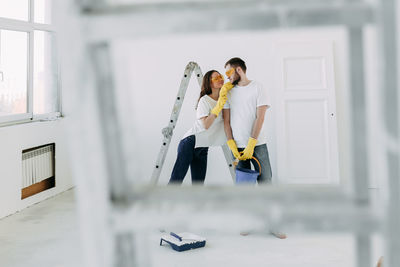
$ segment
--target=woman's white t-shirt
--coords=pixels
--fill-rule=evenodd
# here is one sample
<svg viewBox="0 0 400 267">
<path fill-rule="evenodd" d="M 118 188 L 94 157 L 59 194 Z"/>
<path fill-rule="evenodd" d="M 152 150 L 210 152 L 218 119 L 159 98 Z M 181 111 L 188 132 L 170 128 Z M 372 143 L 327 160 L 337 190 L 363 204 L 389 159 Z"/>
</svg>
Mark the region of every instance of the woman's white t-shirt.
<svg viewBox="0 0 400 267">
<path fill-rule="evenodd" d="M 198 104 L 196 115 L 196 120 L 192 128 L 184 135 L 182 139 L 186 138 L 186 137 L 191 135 L 195 135 L 196 139 L 195 147 L 201 147 L 220 146 L 226 143 L 226 137 L 224 131 L 224 127 L 223 123 L 222 112 L 220 114 L 214 121 L 207 131 L 204 127 L 203 121 L 200 119 L 210 115 L 210 111 L 217 105 L 217 101 L 213 99 L 210 96 L 206 95 L 201 97 Z"/>
</svg>

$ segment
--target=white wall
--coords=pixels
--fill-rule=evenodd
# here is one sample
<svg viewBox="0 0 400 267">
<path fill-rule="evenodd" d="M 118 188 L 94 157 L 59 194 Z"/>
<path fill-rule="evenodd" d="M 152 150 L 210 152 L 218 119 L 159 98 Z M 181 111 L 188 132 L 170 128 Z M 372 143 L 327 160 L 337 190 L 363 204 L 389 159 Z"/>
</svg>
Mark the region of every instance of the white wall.
<svg viewBox="0 0 400 267">
<path fill-rule="evenodd" d="M 334 55 L 335 59 L 337 108 L 338 116 L 339 142 L 341 173 L 342 178 L 349 176 L 349 163 L 348 156 L 349 140 L 347 131 L 349 122 L 348 118 L 347 43 L 347 34 L 342 28 L 320 28 L 318 29 L 305 29 L 293 31 L 243 32 L 206 34 L 155 38 L 125 41 L 121 40 L 115 42 L 114 49 L 116 57 L 117 83 L 121 91 L 126 90 L 126 95 L 132 96 L 124 100 L 130 102 L 130 106 L 126 111 L 126 120 L 135 125 L 135 134 L 131 137 L 135 143 L 136 159 L 139 163 L 136 172 L 137 179 L 149 181 L 162 140 L 161 129 L 167 126 L 184 68 L 189 61 L 199 62 L 204 74 L 207 70 L 214 69 L 223 72 L 224 63 L 231 57 L 238 56 L 244 59 L 247 65 L 249 78 L 257 80 L 264 84 L 268 89 L 274 102 L 274 90 L 271 86 L 272 82 L 271 48 L 273 43 L 288 40 L 334 40 L 335 47 Z M 174 135 L 160 180 L 161 185 L 167 183 L 176 157 L 176 151 L 179 140 L 190 127 L 196 117 L 194 108 L 199 94 L 199 88 L 196 81 L 192 78 Z M 218 148 L 212 148 L 209 153 L 206 184 L 216 184 L 231 183 L 230 176 L 225 164 L 225 160 Z M 276 139 L 274 127 L 275 121 L 273 103 L 271 108 L 267 113 L 265 124 L 267 128 L 269 148 L 274 177 L 277 178 L 276 167 Z M 190 183 L 190 179 L 186 177 L 186 183 Z"/>
<path fill-rule="evenodd" d="M 73 186 L 70 170 L 64 131 L 64 127 L 65 121 L 62 119 L 58 121 L 42 122 L 36 122 L 4 127 L 0 127 L 0 138 L 1 142 L 0 157 L 0 218 L 12 214 L 40 201 L 53 196 L 66 190 Z M 56 186 L 50 189 L 30 197 L 21 200 L 22 164 L 22 150 L 33 147 L 55 142 L 56 144 Z"/>
</svg>

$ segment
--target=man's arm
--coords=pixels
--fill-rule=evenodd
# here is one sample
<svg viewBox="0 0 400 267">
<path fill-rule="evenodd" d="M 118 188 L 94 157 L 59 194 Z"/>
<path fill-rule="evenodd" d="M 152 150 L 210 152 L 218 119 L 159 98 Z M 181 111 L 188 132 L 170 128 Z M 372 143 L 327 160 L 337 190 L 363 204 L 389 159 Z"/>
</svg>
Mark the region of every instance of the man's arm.
<svg viewBox="0 0 400 267">
<path fill-rule="evenodd" d="M 240 158 L 240 154 L 237 147 L 236 143 L 233 139 L 232 129 L 230 123 L 230 109 L 223 109 L 223 113 L 224 127 L 225 132 L 228 142 L 227 140 L 227 144 L 232 152 L 233 156 L 238 159 Z"/>
<path fill-rule="evenodd" d="M 231 127 L 230 122 L 230 109 L 223 109 L 223 113 L 224 129 L 227 139 L 228 140 L 233 139 L 233 136 Z"/>
<path fill-rule="evenodd" d="M 261 129 L 263 125 L 266 111 L 269 107 L 270 106 L 265 105 L 257 107 L 256 118 L 254 122 L 252 131 L 251 136 L 252 138 L 257 139 L 258 139 Z"/>
</svg>

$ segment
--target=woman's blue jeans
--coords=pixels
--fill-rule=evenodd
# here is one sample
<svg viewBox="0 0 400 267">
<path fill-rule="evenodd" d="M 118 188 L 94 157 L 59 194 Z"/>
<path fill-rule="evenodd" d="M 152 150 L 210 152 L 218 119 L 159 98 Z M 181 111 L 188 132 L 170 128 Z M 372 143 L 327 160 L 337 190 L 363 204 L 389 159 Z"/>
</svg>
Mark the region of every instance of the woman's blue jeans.
<svg viewBox="0 0 400 267">
<path fill-rule="evenodd" d="M 192 184 L 204 184 L 206 173 L 207 167 L 208 147 L 203 147 L 195 148 L 195 135 L 191 135 L 181 140 L 178 146 L 178 153 L 176 161 L 168 184 L 181 184 L 185 177 L 190 165 L 191 172 Z"/>
</svg>

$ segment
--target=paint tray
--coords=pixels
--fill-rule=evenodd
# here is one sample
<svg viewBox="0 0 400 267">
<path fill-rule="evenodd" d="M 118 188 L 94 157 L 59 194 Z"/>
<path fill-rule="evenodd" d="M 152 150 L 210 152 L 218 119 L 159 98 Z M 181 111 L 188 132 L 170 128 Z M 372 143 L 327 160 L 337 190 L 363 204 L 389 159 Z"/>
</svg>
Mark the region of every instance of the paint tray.
<svg viewBox="0 0 400 267">
<path fill-rule="evenodd" d="M 204 238 L 194 234 L 185 232 L 176 234 L 172 232 L 170 234 L 166 234 L 162 236 L 160 242 L 160 246 L 162 246 L 164 242 L 170 245 L 172 249 L 179 252 L 197 248 L 205 247 L 206 241 Z"/>
</svg>

